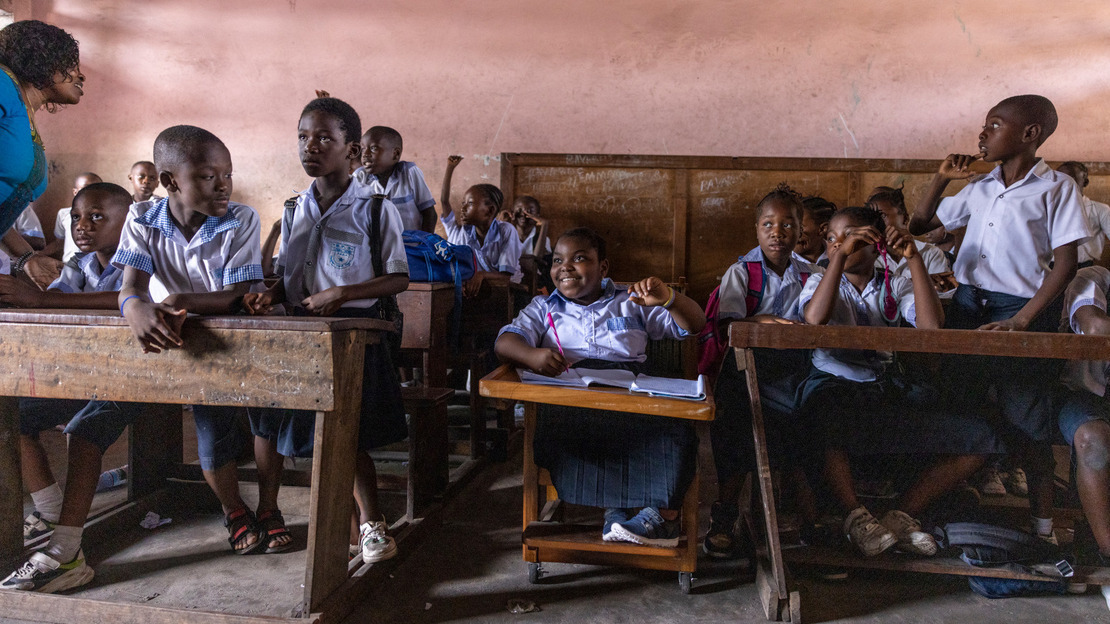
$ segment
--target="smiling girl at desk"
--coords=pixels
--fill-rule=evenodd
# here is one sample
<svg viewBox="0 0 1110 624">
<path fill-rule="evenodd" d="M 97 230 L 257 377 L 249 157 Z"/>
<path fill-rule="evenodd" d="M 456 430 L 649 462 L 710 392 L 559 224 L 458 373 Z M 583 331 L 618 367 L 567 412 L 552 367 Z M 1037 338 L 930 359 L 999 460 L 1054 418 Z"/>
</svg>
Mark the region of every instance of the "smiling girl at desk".
<svg viewBox="0 0 1110 624">
<path fill-rule="evenodd" d="M 548 470 L 561 500 L 573 504 L 606 508 L 603 530 L 603 539 L 664 547 L 676 547 L 679 534 L 678 509 L 696 470 L 697 437 L 691 423 L 679 419 L 544 405 L 538 416 L 534 443 L 536 464 Z M 697 303 L 664 284 L 659 278 L 650 277 L 632 285 L 627 291 L 619 291 L 607 277 L 609 269 L 605 241 L 591 229 L 577 228 L 562 234 L 555 247 L 551 277 L 558 290 L 552 295 L 536 297 L 499 335 L 494 349 L 501 360 L 552 377 L 571 367 L 624 369 L 641 372 L 649 339 L 684 338 L 699 332 L 706 318 Z"/>
</svg>

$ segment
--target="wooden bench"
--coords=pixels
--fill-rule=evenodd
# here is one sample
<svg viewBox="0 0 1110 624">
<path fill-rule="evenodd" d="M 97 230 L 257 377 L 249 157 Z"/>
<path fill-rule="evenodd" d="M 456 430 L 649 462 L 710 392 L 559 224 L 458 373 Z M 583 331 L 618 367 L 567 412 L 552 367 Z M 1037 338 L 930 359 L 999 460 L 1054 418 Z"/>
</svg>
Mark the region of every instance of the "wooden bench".
<svg viewBox="0 0 1110 624">
<path fill-rule="evenodd" d="M 735 351 L 737 366 L 745 375 L 750 398 L 756 454 L 757 480 L 763 506 L 762 523 L 763 542 L 756 571 L 759 594 L 768 620 L 799 622 L 801 618 L 801 595 L 789 587 L 784 562 L 784 555 L 779 538 L 777 514 L 772 486 L 754 352 L 754 348 L 789 349 L 840 348 L 928 353 L 1047 358 L 1078 360 L 1110 360 L 1110 337 L 1024 332 L 990 332 L 970 330 L 929 330 L 906 328 L 788 325 L 735 322 L 729 326 L 729 344 Z M 996 569 L 973 567 L 956 559 L 934 558 L 899 558 L 888 554 L 868 560 L 851 553 L 809 547 L 791 550 L 788 559 L 844 566 L 933 573 L 1014 578 L 1045 579 Z M 1110 569 L 1079 567 L 1072 581 L 1110 586 Z"/>
<path fill-rule="evenodd" d="M 13 396 L 155 402 L 172 406 L 158 418 L 137 422 L 131 434 L 149 442 L 136 445 L 132 466 L 132 496 L 174 495 L 179 485 L 167 481 L 166 463 L 181 461 L 181 437 L 160 434 L 157 428 L 176 416 L 180 424 L 181 404 L 242 405 L 315 410 L 315 442 L 309 510 L 308 543 L 302 587 L 290 587 L 293 596 L 301 594 L 299 623 L 318 620 L 323 613 L 338 620 L 355 605 L 346 597 L 360 590 L 366 576 L 349 578 L 347 557 L 360 389 L 365 344 L 375 342 L 390 324 L 379 320 L 275 317 L 215 317 L 187 319 L 183 329 L 185 347 L 160 354 L 142 354 L 124 319 L 114 312 L 0 311 L 0 394 L 8 398 L 0 399 L 0 560 L 17 561 L 25 554 L 21 526 L 23 501 L 18 443 L 18 414 Z M 58 622 L 125 620 L 171 623 L 183 620 L 225 624 L 285 621 L 279 618 L 189 609 L 187 617 L 182 611 L 136 603 L 81 599 L 81 591 L 72 596 L 0 591 L 0 613 L 7 617 Z M 133 513 L 107 517 L 117 533 L 133 526 Z"/>
<path fill-rule="evenodd" d="M 697 475 L 686 492 L 681 511 L 682 537 L 676 548 L 659 548 L 620 542 L 602 541 L 600 525 L 551 523 L 558 501 L 558 495 L 532 459 L 537 403 L 609 410 L 687 419 L 702 422 L 712 421 L 716 409 L 711 395 L 704 401 L 690 401 L 645 396 L 610 388 L 581 389 L 520 383 L 515 368 L 504 364 L 483 379 L 480 387 L 484 396 L 525 402 L 525 415 L 523 456 L 523 486 L 524 496 L 522 530 L 523 558 L 529 565 L 529 581 L 535 583 L 540 579 L 542 562 L 561 562 L 619 566 L 678 571 L 681 590 L 689 592 L 697 562 L 698 502 L 699 481 Z"/>
</svg>

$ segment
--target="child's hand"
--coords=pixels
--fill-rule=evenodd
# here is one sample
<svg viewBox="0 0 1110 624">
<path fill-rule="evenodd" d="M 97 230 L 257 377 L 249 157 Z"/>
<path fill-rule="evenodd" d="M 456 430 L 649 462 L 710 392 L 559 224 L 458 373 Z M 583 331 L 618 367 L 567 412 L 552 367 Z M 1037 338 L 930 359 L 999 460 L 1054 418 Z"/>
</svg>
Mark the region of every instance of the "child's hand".
<svg viewBox="0 0 1110 624">
<path fill-rule="evenodd" d="M 1027 324 L 1019 320 L 1015 318 L 1017 317 L 989 323 L 983 325 L 978 328 L 979 330 L 994 331 L 1023 331 L 1027 329 Z"/>
<path fill-rule="evenodd" d="M 940 293 L 951 291 L 958 287 L 958 284 L 954 276 L 953 272 L 949 271 L 944 273 L 930 274 L 930 278 L 936 290 Z"/>
<path fill-rule="evenodd" d="M 260 293 L 250 292 L 243 294 L 242 308 L 250 315 L 264 315 L 269 314 L 273 307 L 273 293 L 268 290 Z"/>
<path fill-rule="evenodd" d="M 907 260 L 911 259 L 918 254 L 916 244 L 909 232 L 891 225 L 887 227 L 886 232 L 887 246 L 898 253 Z"/>
<path fill-rule="evenodd" d="M 545 348 L 536 348 L 529 354 L 529 358 L 526 364 L 534 373 L 552 377 L 560 374 L 569 369 L 569 365 L 564 356 L 557 351 Z"/>
<path fill-rule="evenodd" d="M 49 285 L 60 276 L 63 266 L 62 262 L 54 258 L 36 253 L 28 258 L 23 268 L 24 273 L 42 290 L 46 290 Z"/>
<path fill-rule="evenodd" d="M 0 303 L 18 307 L 32 307 L 36 306 L 41 295 L 41 291 L 36 287 L 10 275 L 0 275 Z"/>
<path fill-rule="evenodd" d="M 938 175 L 950 180 L 961 180 L 968 179 L 975 175 L 970 169 L 970 164 L 982 157 L 979 155 L 972 155 L 950 154 L 942 163 L 938 171 Z"/>
<path fill-rule="evenodd" d="M 629 287 L 628 291 L 631 301 L 639 305 L 650 307 L 663 305 L 672 300 L 673 294 L 673 290 L 664 283 L 660 278 L 654 277 L 650 277 L 633 284 Z"/>
<path fill-rule="evenodd" d="M 464 156 L 458 155 L 449 155 L 448 158 L 447 169 L 452 170 L 460 163 Z"/>
<path fill-rule="evenodd" d="M 343 296 L 342 287 L 332 287 L 305 298 L 300 304 L 310 313 L 322 316 L 329 316 L 339 309 L 346 300 Z"/>
<path fill-rule="evenodd" d="M 317 98 L 326 98 L 331 97 L 329 92 L 325 90 L 316 89 L 315 92 Z"/>
<path fill-rule="evenodd" d="M 828 251 L 830 258 L 834 253 L 846 257 L 857 251 L 869 245 L 876 245 L 882 238 L 881 233 L 873 226 L 858 228 L 853 228 L 836 241 L 829 246 Z"/>
<path fill-rule="evenodd" d="M 513 215 L 507 210 L 503 210 L 497 215 L 497 219 L 501 221 L 511 223 L 513 219 Z"/>
<path fill-rule="evenodd" d="M 484 280 L 485 276 L 482 272 L 476 272 L 474 276 L 463 284 L 463 288 L 464 296 L 468 298 L 472 298 L 478 295 Z"/>
<path fill-rule="evenodd" d="M 126 307 L 126 318 L 133 335 L 139 342 L 144 353 L 159 353 L 163 350 L 183 346 L 180 334 L 187 312 L 183 309 L 177 309 L 165 303 L 156 304 L 139 300 Z"/>
<path fill-rule="evenodd" d="M 752 322 L 766 324 L 798 324 L 797 322 L 771 314 L 759 314 L 747 318 L 747 322 Z"/>
</svg>

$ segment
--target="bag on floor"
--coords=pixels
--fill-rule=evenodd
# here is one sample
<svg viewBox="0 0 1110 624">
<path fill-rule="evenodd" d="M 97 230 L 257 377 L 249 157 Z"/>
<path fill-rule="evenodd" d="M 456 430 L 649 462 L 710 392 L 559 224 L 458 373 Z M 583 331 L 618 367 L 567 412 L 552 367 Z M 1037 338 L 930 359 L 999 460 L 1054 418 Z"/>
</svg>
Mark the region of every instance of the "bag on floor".
<svg viewBox="0 0 1110 624">
<path fill-rule="evenodd" d="M 978 594 L 991 599 L 1042 594 L 1062 594 L 1066 592 L 1068 578 L 1074 574 L 1069 562 L 1062 556 L 1058 547 L 1025 532 L 985 523 L 955 522 L 934 529 L 934 535 L 942 548 L 956 547 L 962 550 L 960 558 L 971 566 L 1004 570 L 1045 577 L 1044 581 L 1036 580 L 969 576 L 969 586 Z"/>
</svg>

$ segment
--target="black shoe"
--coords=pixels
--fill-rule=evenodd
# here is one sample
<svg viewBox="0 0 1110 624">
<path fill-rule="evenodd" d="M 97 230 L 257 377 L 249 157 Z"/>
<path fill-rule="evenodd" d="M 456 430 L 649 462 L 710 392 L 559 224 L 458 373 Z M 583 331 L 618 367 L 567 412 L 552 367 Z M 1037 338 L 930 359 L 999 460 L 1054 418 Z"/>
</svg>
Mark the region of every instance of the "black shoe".
<svg viewBox="0 0 1110 624">
<path fill-rule="evenodd" d="M 703 551 L 710 557 L 721 559 L 733 559 L 739 557 L 736 529 L 739 513 L 737 504 L 727 505 L 721 502 L 716 502 L 711 506 L 710 525 L 703 542 Z"/>
</svg>

